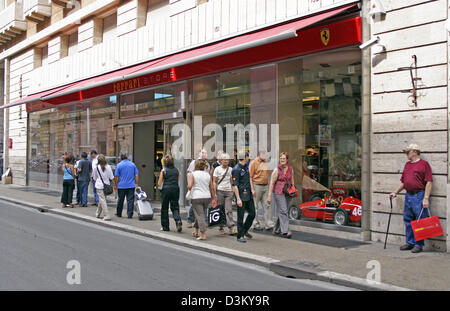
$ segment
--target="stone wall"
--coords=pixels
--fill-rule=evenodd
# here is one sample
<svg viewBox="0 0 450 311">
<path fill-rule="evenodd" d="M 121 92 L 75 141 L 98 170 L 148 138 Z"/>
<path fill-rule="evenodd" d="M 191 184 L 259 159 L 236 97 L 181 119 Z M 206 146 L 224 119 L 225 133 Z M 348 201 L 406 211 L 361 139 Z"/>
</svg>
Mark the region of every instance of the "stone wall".
<svg viewBox="0 0 450 311">
<path fill-rule="evenodd" d="M 417 143 L 422 148 L 422 158 L 430 162 L 434 176 L 433 189 L 431 199 L 431 210 L 433 215 L 438 215 L 445 233 L 447 233 L 448 138 L 448 104 L 447 97 L 448 75 L 447 34 L 445 23 L 447 19 L 448 7 L 447 0 L 383 0 L 387 15 L 370 20 L 372 36 L 379 36 L 381 45 L 386 46 L 386 51 L 377 53 L 376 49 L 372 48 L 371 86 L 372 93 L 371 100 L 371 165 L 372 169 L 371 198 L 371 222 L 372 240 L 384 242 L 390 208 L 388 195 L 400 185 L 400 177 L 407 159 L 401 150 L 411 143 Z M 405 240 L 403 218 L 404 192 L 394 200 L 394 208 L 390 228 L 389 243 L 403 244 Z M 400 69 L 414 64 L 414 54 L 417 58 L 417 69 L 412 72 L 422 79 L 417 81 L 417 105 L 414 104 L 411 95 L 412 83 L 409 70 Z M 445 251 L 447 236 L 426 240 L 426 248 Z M 368 0 L 362 5 L 368 5 Z"/>
</svg>

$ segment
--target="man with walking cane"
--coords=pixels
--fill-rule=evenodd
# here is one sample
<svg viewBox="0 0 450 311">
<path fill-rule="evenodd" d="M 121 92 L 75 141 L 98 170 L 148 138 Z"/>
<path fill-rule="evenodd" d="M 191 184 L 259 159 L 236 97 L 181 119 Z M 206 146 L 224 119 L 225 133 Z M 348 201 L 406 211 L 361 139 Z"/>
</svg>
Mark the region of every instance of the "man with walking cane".
<svg viewBox="0 0 450 311">
<path fill-rule="evenodd" d="M 401 251 L 409 250 L 413 253 L 418 253 L 422 251 L 424 246 L 424 241 L 416 241 L 413 232 L 411 225 L 411 221 L 423 218 L 429 217 L 428 209 L 429 207 L 429 198 L 431 193 L 433 180 L 431 167 L 428 162 L 420 158 L 420 150 L 419 146 L 415 144 L 411 144 L 407 148 L 403 150 L 406 154 L 409 160 L 405 165 L 401 179 L 401 183 L 395 192 L 390 194 L 390 199 L 395 198 L 404 188 L 406 191 L 404 209 L 404 219 L 406 235 L 406 244 L 400 247 Z"/>
</svg>

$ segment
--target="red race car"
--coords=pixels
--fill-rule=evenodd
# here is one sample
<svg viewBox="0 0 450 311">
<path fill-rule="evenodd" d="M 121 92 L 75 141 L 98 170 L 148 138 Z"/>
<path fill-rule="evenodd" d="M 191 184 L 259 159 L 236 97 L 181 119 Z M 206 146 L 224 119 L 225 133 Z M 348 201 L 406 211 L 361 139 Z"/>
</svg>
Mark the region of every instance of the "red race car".
<svg viewBox="0 0 450 311">
<path fill-rule="evenodd" d="M 289 209 L 289 217 L 292 219 L 302 219 L 307 218 L 326 221 L 332 221 L 337 225 L 344 226 L 350 223 L 361 223 L 362 203 L 359 199 L 349 196 L 342 200 L 342 202 L 338 199 L 331 197 L 326 197 L 323 199 L 304 203 L 299 205 L 300 206 L 292 205 Z"/>
</svg>

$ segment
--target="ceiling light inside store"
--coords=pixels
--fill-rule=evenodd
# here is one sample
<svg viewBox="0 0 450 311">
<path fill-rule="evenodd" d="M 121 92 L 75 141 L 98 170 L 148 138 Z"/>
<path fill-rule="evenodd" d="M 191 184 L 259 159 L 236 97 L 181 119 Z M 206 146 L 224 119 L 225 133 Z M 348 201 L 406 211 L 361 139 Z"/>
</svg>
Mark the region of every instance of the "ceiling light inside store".
<svg viewBox="0 0 450 311">
<path fill-rule="evenodd" d="M 223 91 L 229 91 L 234 90 L 241 89 L 241 87 L 231 87 L 229 88 L 225 88 L 221 90 Z"/>
<path fill-rule="evenodd" d="M 316 97 L 312 96 L 313 97 L 307 97 L 303 99 L 304 102 L 313 101 L 319 101 L 320 97 Z"/>
</svg>

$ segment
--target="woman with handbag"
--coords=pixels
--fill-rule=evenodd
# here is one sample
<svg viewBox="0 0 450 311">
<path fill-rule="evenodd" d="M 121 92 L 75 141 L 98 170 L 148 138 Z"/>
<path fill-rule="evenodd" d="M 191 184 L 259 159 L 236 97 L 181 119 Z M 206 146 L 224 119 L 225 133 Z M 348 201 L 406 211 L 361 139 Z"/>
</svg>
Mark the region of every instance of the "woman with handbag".
<svg viewBox="0 0 450 311">
<path fill-rule="evenodd" d="M 290 204 L 291 200 L 294 195 L 290 194 L 291 189 L 295 190 L 294 181 L 293 167 L 288 164 L 288 154 L 284 152 L 280 154 L 279 160 L 280 162 L 278 166 L 273 172 L 271 178 L 267 203 L 270 205 L 273 197 L 277 213 L 277 220 L 273 232 L 276 235 L 280 235 L 285 238 L 291 238 L 292 234 L 289 230 L 288 208 Z"/>
<path fill-rule="evenodd" d="M 171 211 L 176 224 L 177 229 L 178 233 L 182 231 L 182 223 L 179 211 L 179 204 L 180 190 L 179 186 L 180 174 L 179 170 L 174 166 L 174 160 L 172 156 L 166 155 L 163 160 L 164 167 L 161 171 L 158 181 L 158 186 L 161 190 L 161 197 L 162 201 L 161 206 L 161 231 L 170 231 L 169 224 L 169 215 L 168 211 L 170 206 Z"/>
<path fill-rule="evenodd" d="M 193 236 L 197 238 L 197 240 L 206 240 L 206 230 L 207 226 L 205 218 L 205 210 L 207 210 L 212 198 L 215 198 L 215 191 L 209 171 L 204 169 L 208 167 L 206 160 L 195 160 L 195 168 L 193 172 L 188 174 L 188 190 L 187 199 L 190 199 L 192 203 L 192 209 L 194 213 L 195 219 Z M 218 202 L 213 201 L 213 208 Z M 200 231 L 200 237 L 199 234 L 199 229 Z"/>
<path fill-rule="evenodd" d="M 67 155 L 64 159 L 64 163 L 62 166 L 62 170 L 64 175 L 63 180 L 63 192 L 61 198 L 62 208 L 69 207 L 73 208 L 72 199 L 73 201 L 73 193 L 75 186 L 76 175 L 74 165 L 74 159 L 72 155 Z"/>
<path fill-rule="evenodd" d="M 101 154 L 97 158 L 99 163 L 94 167 L 92 176 L 95 182 L 94 186 L 97 190 L 97 193 L 99 197 L 99 203 L 96 212 L 96 217 L 101 218 L 102 211 L 104 214 L 103 220 L 110 221 L 111 219 L 108 209 L 106 200 L 106 196 L 112 194 L 114 191 L 113 184 L 114 176 L 111 167 L 107 163 L 105 156 Z"/>
</svg>

